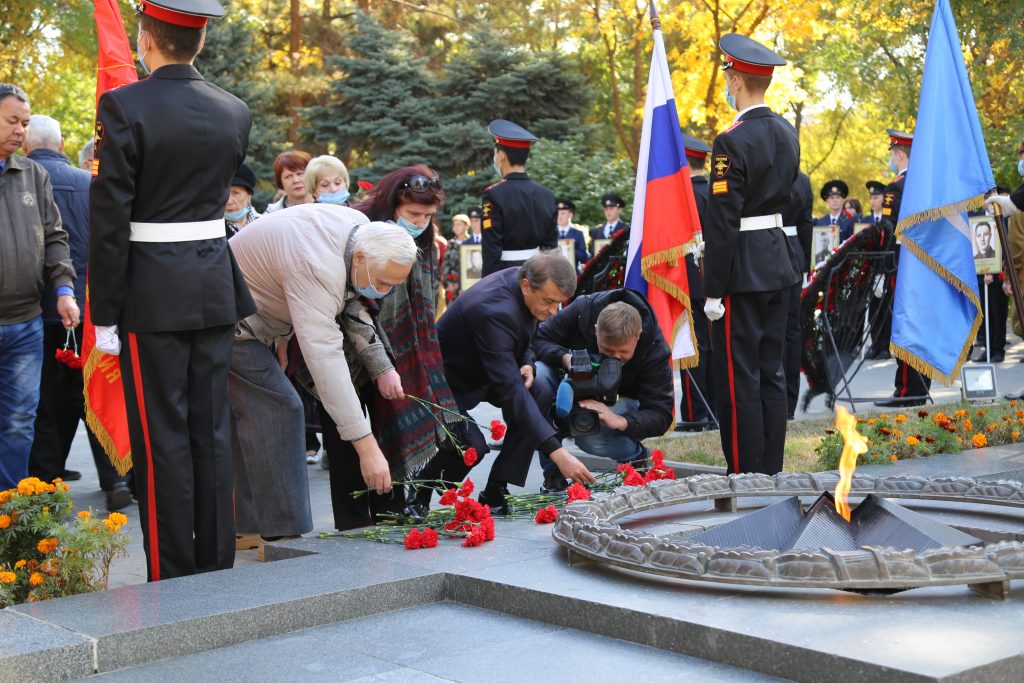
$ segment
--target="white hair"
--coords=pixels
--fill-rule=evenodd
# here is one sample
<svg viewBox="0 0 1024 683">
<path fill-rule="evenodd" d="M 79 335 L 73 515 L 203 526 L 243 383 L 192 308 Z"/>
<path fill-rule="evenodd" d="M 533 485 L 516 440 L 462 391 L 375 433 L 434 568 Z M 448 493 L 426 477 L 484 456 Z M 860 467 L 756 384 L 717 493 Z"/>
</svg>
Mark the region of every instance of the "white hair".
<svg viewBox="0 0 1024 683">
<path fill-rule="evenodd" d="M 87 159 L 91 159 L 94 155 L 94 140 L 90 139 L 83 147 L 80 151 L 78 156 L 79 166 L 82 167 Z"/>
<path fill-rule="evenodd" d="M 412 237 L 404 228 L 388 222 L 379 221 L 367 223 L 359 227 L 353 242 L 353 251 L 360 251 L 364 253 L 371 264 L 376 267 L 382 267 L 391 262 L 401 266 L 406 266 L 414 264 L 418 257 L 418 249 Z"/>
<path fill-rule="evenodd" d="M 31 149 L 44 148 L 55 150 L 59 150 L 62 141 L 62 137 L 59 123 L 51 117 L 46 115 L 36 114 L 31 116 L 25 142 L 26 147 Z"/>
</svg>

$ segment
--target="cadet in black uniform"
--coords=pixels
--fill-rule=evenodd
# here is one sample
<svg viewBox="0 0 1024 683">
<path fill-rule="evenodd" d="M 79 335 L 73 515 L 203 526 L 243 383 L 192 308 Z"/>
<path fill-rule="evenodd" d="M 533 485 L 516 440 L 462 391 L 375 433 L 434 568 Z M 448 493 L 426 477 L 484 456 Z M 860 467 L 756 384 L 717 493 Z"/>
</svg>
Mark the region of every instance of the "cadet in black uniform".
<svg viewBox="0 0 1024 683">
<path fill-rule="evenodd" d="M 191 63 L 201 48 L 207 17 L 224 15 L 216 0 L 160 0 L 159 4 L 147 2 L 141 8 L 138 43 L 140 59 L 153 73 L 148 79 L 107 92 L 100 99 L 97 116 L 96 163 L 90 194 L 90 297 L 92 322 L 97 326 L 97 349 L 116 354 L 123 348 L 121 363 L 148 573 L 150 581 L 232 567 L 235 549 L 227 375 L 235 322 L 256 310 L 225 239 L 223 213 L 232 177 L 245 158 L 252 118 L 245 103 L 204 80 Z"/>
<path fill-rule="evenodd" d="M 557 248 L 556 205 L 554 193 L 527 177 L 525 167 L 531 144 L 538 139 L 520 126 L 509 121 L 498 119 L 489 123 L 488 130 L 495 138 L 494 164 L 503 179 L 484 190 L 482 203 L 483 213 L 482 230 L 483 276 L 511 267 L 519 266 L 542 249 Z"/>
<path fill-rule="evenodd" d="M 809 177 L 800 171 L 792 188 L 790 205 L 782 212 L 785 232 L 792 253 L 795 253 L 801 274 L 808 271 L 810 248 L 813 230 L 813 199 Z M 790 287 L 787 293 L 787 319 L 783 365 L 786 379 L 788 419 L 795 419 L 795 413 L 799 399 L 800 381 L 800 363 L 802 338 L 800 314 L 800 304 L 803 282 L 799 281 Z"/>
<path fill-rule="evenodd" d="M 687 275 L 689 285 L 693 324 L 699 356 L 699 363 L 696 367 L 680 370 L 681 394 L 679 420 L 676 431 L 699 431 L 716 428 L 711 412 L 714 404 L 714 393 L 711 379 L 712 357 L 712 346 L 708 320 L 703 310 L 704 296 L 699 269 L 692 253 L 688 253 L 686 257 Z M 702 228 L 706 220 L 710 187 L 704 172 L 707 157 L 712 148 L 694 137 L 684 133 L 683 139 L 697 211 Z"/>
<path fill-rule="evenodd" d="M 834 179 L 826 182 L 819 191 L 819 195 L 829 208 L 829 212 L 813 221 L 813 226 L 836 226 L 838 230 L 839 244 L 852 236 L 855 222 L 854 218 L 846 214 L 843 210 L 843 203 L 849 193 L 848 185 L 842 180 Z"/>
<path fill-rule="evenodd" d="M 620 195 L 613 193 L 608 193 L 602 196 L 601 201 L 606 220 L 604 223 L 590 229 L 591 242 L 592 250 L 596 253 L 597 249 L 593 247 L 593 241 L 599 239 L 610 239 L 617 234 L 630 228 L 630 224 L 620 219 L 621 210 L 625 207 L 625 202 Z"/>
<path fill-rule="evenodd" d="M 704 277 L 705 313 L 715 322 L 713 326 L 717 411 L 728 472 L 778 473 L 782 468 L 787 413 L 786 390 L 782 361 L 787 315 L 785 290 L 800 280 L 799 266 L 784 233 L 781 213 L 787 210 L 799 165 L 799 143 L 794 129 L 764 104 L 764 94 L 775 66 L 786 64 L 778 55 L 745 36 L 730 33 L 722 38 L 720 47 L 727 57 L 725 68 L 727 102 L 740 112 L 732 126 L 714 140 L 711 162 L 711 191 L 704 234 L 706 244 Z"/>
<path fill-rule="evenodd" d="M 882 211 L 883 221 L 890 223 L 886 227 L 887 233 L 895 240 L 895 227 L 898 221 L 906 172 L 908 167 L 913 135 L 892 129 L 887 129 L 890 140 L 890 167 L 898 176 L 887 185 L 883 196 Z M 894 381 L 895 387 L 894 393 L 889 399 L 873 402 L 878 407 L 907 407 L 923 405 L 930 391 L 931 378 L 921 374 L 901 360 L 897 360 L 897 368 Z M 891 277 L 890 286 L 895 290 L 895 278 L 899 275 L 895 274 Z M 897 245 L 896 264 L 899 258 Z"/>
</svg>

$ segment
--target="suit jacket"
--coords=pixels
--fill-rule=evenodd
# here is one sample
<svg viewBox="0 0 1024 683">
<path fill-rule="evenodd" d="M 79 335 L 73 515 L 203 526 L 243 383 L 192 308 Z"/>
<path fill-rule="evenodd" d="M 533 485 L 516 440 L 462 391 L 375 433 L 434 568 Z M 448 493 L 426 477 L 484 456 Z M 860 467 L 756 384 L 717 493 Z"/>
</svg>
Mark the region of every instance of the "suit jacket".
<svg viewBox="0 0 1024 683">
<path fill-rule="evenodd" d="M 222 219 L 231 179 L 245 157 L 253 117 L 245 103 L 203 79 L 193 65 L 172 63 L 157 70 L 147 79 L 103 94 L 98 105 L 95 153 L 99 166 L 90 188 L 90 300 L 94 325 L 121 325 L 125 331 L 145 332 L 193 330 L 232 324 L 255 311 L 254 305 L 224 237 L 190 241 L 155 243 L 130 241 L 130 222 L 177 223 Z"/>
<path fill-rule="evenodd" d="M 610 234 L 606 235 L 605 233 L 608 223 L 603 223 L 590 229 L 591 245 L 593 245 L 593 240 L 600 239 L 609 239 L 613 236 L 630 227 L 630 224 L 624 221 L 620 220 L 615 225 L 614 229 Z"/>
<path fill-rule="evenodd" d="M 567 234 L 564 238 L 559 234 L 557 239 L 573 239 L 575 242 L 574 251 L 577 270 L 581 269 L 590 257 L 586 243 L 586 238 L 582 230 L 570 225 Z"/>
<path fill-rule="evenodd" d="M 482 202 L 483 217 L 482 222 L 483 275 L 485 276 L 512 265 L 517 265 L 523 261 L 502 261 L 502 252 L 506 250 L 551 249 L 557 247 L 556 202 L 553 193 L 545 187 L 533 181 L 523 172 L 512 172 L 484 191 Z"/>
<path fill-rule="evenodd" d="M 796 133 L 790 124 L 766 107 L 758 107 L 745 112 L 737 122 L 714 140 L 711 157 L 711 190 L 704 230 L 705 252 L 704 292 L 706 297 L 719 298 L 732 293 L 771 291 L 783 289 L 799 281 L 800 266 L 781 228 L 740 232 L 740 218 L 784 213 L 789 203 L 793 184 L 797 179 L 800 151 Z"/>
<path fill-rule="evenodd" d="M 814 222 L 812 218 L 813 197 L 809 178 L 806 173 L 800 172 L 792 188 L 790 204 L 783 213 L 783 223 L 788 226 L 795 226 L 797 230 L 797 237 L 788 237 L 791 247 L 798 255 L 801 272 L 808 272 Z"/>
<path fill-rule="evenodd" d="M 524 303 L 517 275 L 517 269 L 508 268 L 485 277 L 454 300 L 437 323 L 437 331 L 445 368 L 445 377 L 453 394 L 489 402 L 500 407 L 507 423 L 527 431 L 538 445 L 555 435 L 554 427 L 544 416 L 521 378 L 519 367 L 533 364 L 535 360 L 531 345 L 538 323 Z"/>
<path fill-rule="evenodd" d="M 839 227 L 839 237 L 840 243 L 853 235 L 854 224 L 859 221 L 855 218 L 851 218 L 844 213 L 846 212 L 841 212 L 837 219 L 836 225 Z M 828 226 L 832 225 L 830 213 L 814 220 L 813 226 Z"/>
</svg>

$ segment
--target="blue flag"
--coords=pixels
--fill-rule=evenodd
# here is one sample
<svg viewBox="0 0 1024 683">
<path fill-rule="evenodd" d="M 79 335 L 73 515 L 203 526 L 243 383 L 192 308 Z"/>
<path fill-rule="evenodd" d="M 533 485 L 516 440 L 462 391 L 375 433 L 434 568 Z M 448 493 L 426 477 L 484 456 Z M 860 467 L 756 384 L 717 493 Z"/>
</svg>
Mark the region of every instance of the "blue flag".
<svg viewBox="0 0 1024 683">
<path fill-rule="evenodd" d="M 983 206 L 985 193 L 995 185 L 953 16 L 947 0 L 938 0 L 929 34 L 916 127 L 896 231 L 902 245 L 894 300 L 891 349 L 895 356 L 921 372 L 948 385 L 955 379 L 971 348 L 982 318 L 967 212 Z"/>
</svg>

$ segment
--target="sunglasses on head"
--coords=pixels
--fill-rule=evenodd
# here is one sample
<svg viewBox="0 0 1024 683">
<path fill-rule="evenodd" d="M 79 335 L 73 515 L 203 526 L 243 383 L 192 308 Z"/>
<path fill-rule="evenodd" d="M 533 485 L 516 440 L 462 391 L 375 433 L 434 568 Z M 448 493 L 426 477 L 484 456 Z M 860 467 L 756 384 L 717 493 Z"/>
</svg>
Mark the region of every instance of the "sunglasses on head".
<svg viewBox="0 0 1024 683">
<path fill-rule="evenodd" d="M 435 177 L 430 177 L 422 175 L 414 175 L 402 183 L 401 187 L 410 189 L 415 192 L 419 193 L 426 192 L 431 190 L 436 191 L 440 191 L 443 189 L 440 180 Z"/>
</svg>

